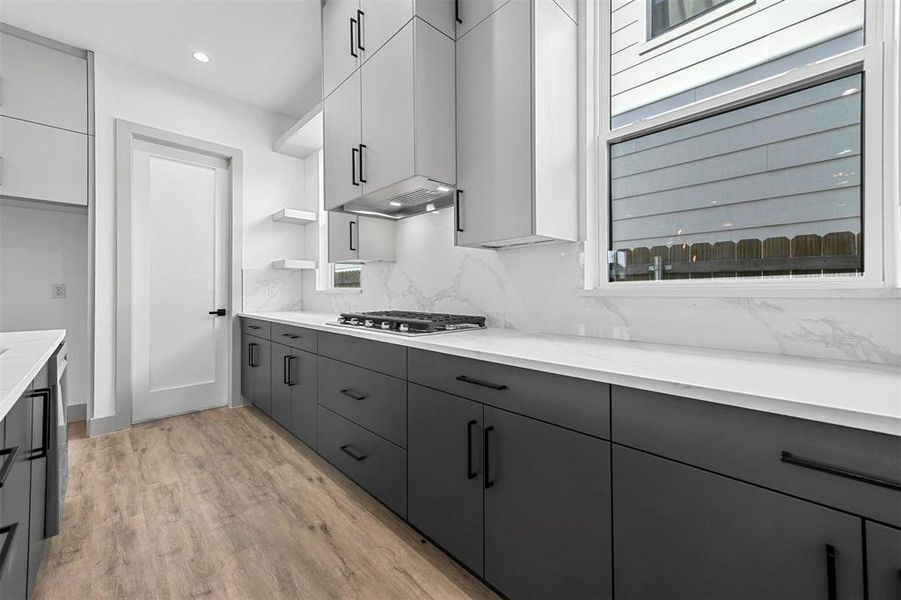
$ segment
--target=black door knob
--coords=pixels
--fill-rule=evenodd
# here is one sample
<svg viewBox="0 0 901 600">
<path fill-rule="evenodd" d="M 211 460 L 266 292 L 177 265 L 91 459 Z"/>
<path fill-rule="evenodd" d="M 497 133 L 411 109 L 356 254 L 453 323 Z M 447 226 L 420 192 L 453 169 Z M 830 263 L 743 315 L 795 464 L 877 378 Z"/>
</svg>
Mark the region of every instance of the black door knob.
<svg viewBox="0 0 901 600">
<path fill-rule="evenodd" d="M 225 316 L 227 312 L 225 308 L 221 308 L 213 311 L 209 311 L 210 316 L 211 315 L 220 316 Z"/>
</svg>

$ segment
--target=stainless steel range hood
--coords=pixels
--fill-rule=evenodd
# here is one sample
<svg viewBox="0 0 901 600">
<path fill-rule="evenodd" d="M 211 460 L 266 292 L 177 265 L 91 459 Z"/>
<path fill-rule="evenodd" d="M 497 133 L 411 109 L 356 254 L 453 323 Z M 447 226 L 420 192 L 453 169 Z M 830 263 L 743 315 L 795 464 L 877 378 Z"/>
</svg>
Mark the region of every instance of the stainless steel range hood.
<svg viewBox="0 0 901 600">
<path fill-rule="evenodd" d="M 345 212 L 396 219 L 411 217 L 454 205 L 454 186 L 420 176 L 415 176 L 367 194 L 345 204 L 340 208 Z"/>
</svg>

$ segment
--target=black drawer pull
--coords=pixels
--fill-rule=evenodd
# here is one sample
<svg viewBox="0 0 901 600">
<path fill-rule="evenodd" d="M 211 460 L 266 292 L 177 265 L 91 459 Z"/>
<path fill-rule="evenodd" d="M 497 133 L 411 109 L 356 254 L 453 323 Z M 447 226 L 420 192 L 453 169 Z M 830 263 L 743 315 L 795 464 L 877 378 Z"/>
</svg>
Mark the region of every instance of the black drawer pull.
<svg viewBox="0 0 901 600">
<path fill-rule="evenodd" d="M 283 383 L 288 386 L 295 386 L 296 384 L 291 366 L 292 365 L 292 361 L 297 359 L 297 356 L 287 355 L 284 357 L 283 370 L 284 372 Z"/>
<path fill-rule="evenodd" d="M 36 460 L 47 457 L 50 449 L 50 437 L 52 398 L 53 393 L 51 388 L 44 388 L 35 390 L 26 397 L 32 399 L 39 399 L 41 403 L 41 435 L 40 446 L 32 449 L 28 460 Z M 34 414 L 34 406 L 32 406 L 32 414 Z"/>
<path fill-rule="evenodd" d="M 288 333 L 283 333 L 282 335 L 283 337 L 287 337 L 290 339 L 297 339 L 301 337 L 302 336 L 294 334 Z"/>
<path fill-rule="evenodd" d="M 901 491 L 901 482 L 839 467 L 799 457 L 783 450 L 781 454 L 781 461 L 789 464 L 838 476 L 858 481 L 872 485 L 883 487 L 897 491 Z"/>
<path fill-rule="evenodd" d="M 19 446 L 14 446 L 0 450 L 0 456 L 4 457 L 3 465 L 0 468 L 0 487 L 1 489 L 14 464 L 19 454 Z"/>
<path fill-rule="evenodd" d="M 340 393 L 353 399 L 357 401 L 361 401 L 367 398 L 368 396 L 364 394 L 355 393 L 352 389 L 344 389 L 343 390 L 339 390 L 339 394 Z"/>
<path fill-rule="evenodd" d="M 262 328 L 259 326 L 252 325 L 248 325 L 248 328 L 253 330 L 257 330 Z"/>
<path fill-rule="evenodd" d="M 6 562 L 11 546 L 12 541 L 19 523 L 14 523 L 0 528 L 0 534 L 5 534 L 5 538 L 2 547 L 0 547 L 0 574 L 5 568 Z"/>
<path fill-rule="evenodd" d="M 361 461 L 368 457 L 366 455 L 362 454 L 355 450 L 349 445 L 345 444 L 346 445 L 340 446 L 340 450 L 347 454 L 353 458 L 357 461 Z"/>
<path fill-rule="evenodd" d="M 250 343 L 248 346 L 248 360 L 249 358 L 248 366 L 253 367 L 259 367 L 255 360 L 256 349 L 259 345 L 255 343 Z"/>
<path fill-rule="evenodd" d="M 496 428 L 493 426 L 489 426 L 484 429 L 483 451 L 484 455 L 483 457 L 484 461 L 483 469 L 484 475 L 484 489 L 492 488 L 495 482 L 491 479 L 489 467 L 490 459 L 490 444 L 489 446 L 490 439 L 489 434 Z"/>
<path fill-rule="evenodd" d="M 828 600 L 837 600 L 836 569 L 835 547 L 830 544 L 826 544 L 825 548 L 826 552 L 827 572 L 827 594 Z"/>
<path fill-rule="evenodd" d="M 473 470 L 472 463 L 473 426 L 477 424 L 477 420 L 470 420 L 467 424 L 467 478 L 470 480 L 476 478 L 478 474 L 477 472 Z"/>
<path fill-rule="evenodd" d="M 497 384 L 469 377 L 464 375 L 456 376 L 456 380 L 459 381 L 475 385 L 492 389 L 499 391 L 507 389 L 507 386 L 502 384 Z"/>
</svg>

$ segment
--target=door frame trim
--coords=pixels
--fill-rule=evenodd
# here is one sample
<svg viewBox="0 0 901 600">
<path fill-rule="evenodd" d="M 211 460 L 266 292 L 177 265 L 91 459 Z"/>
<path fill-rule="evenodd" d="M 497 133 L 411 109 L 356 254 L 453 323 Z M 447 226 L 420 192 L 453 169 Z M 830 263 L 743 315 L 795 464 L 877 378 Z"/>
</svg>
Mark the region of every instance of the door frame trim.
<svg viewBox="0 0 901 600">
<path fill-rule="evenodd" d="M 243 150 L 120 119 L 115 119 L 116 150 L 115 164 L 116 214 L 116 246 L 115 329 L 116 351 L 115 380 L 115 414 L 101 419 L 91 419 L 88 424 L 88 436 L 131 428 L 132 424 L 132 363 L 131 358 L 132 330 L 132 160 L 134 141 L 142 140 L 225 159 L 229 164 L 228 246 L 230 250 L 228 258 L 227 307 L 229 314 L 228 340 L 227 345 L 229 350 L 227 392 L 229 406 L 240 405 L 240 367 L 236 364 L 240 359 L 240 352 L 236 356 L 235 348 L 239 339 L 239 322 L 235 315 L 243 309 L 240 281 L 243 250 L 242 223 Z"/>
</svg>

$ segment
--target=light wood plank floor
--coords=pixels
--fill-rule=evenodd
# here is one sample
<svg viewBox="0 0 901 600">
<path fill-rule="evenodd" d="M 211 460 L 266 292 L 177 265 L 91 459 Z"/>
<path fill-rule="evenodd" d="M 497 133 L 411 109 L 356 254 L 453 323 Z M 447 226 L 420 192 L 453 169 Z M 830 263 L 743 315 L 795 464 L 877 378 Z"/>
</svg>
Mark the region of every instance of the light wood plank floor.
<svg viewBox="0 0 901 600">
<path fill-rule="evenodd" d="M 304 598 L 494 598 L 493 593 L 314 453 L 253 408 L 212 410 L 141 425 L 127 431 L 86 440 L 82 428 L 72 430 L 70 444 L 70 481 L 62 533 L 50 542 L 35 593 L 36 599 L 107 598 L 186 598 L 197 597 L 249 599 Z"/>
</svg>

